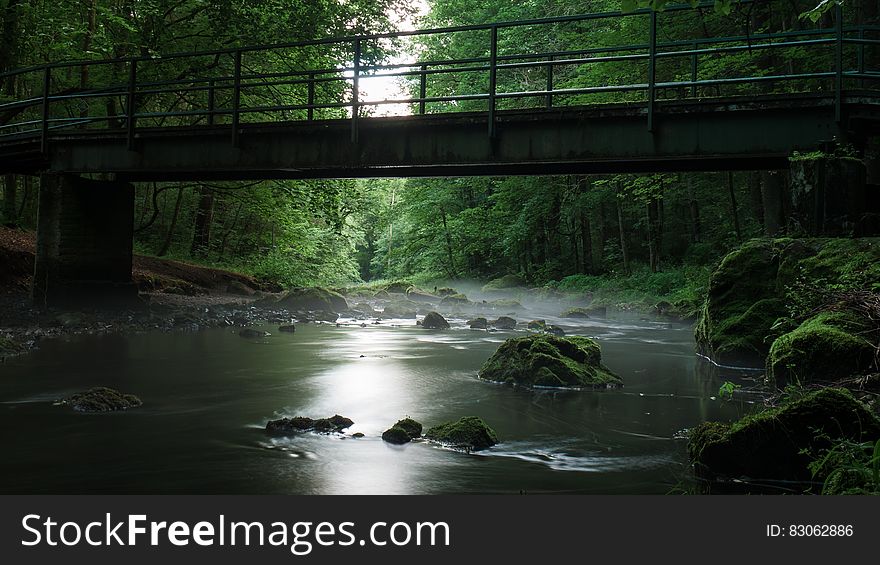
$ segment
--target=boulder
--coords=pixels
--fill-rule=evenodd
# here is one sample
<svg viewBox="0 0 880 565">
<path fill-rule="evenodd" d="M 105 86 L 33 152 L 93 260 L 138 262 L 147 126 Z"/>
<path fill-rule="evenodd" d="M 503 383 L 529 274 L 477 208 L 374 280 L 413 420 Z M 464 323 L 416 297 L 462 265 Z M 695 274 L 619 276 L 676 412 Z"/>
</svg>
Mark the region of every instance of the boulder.
<svg viewBox="0 0 880 565">
<path fill-rule="evenodd" d="M 437 329 L 442 330 L 447 329 L 451 326 L 443 316 L 436 312 L 429 312 L 421 322 L 421 326 L 426 329 Z"/>
<path fill-rule="evenodd" d="M 406 418 L 399 421 L 393 426 L 382 434 L 382 439 L 388 443 L 397 444 L 402 444 L 407 443 L 413 439 L 421 437 L 423 427 L 422 424 L 410 418 Z"/>
<path fill-rule="evenodd" d="M 784 404 L 744 418 L 732 424 L 713 422 L 700 423 L 690 434 L 688 449 L 696 477 L 709 481 L 730 479 L 743 481 L 747 488 L 750 482 L 765 484 L 774 481 L 783 481 L 788 489 L 796 487 L 799 481 L 802 488 L 807 488 L 813 480 L 824 481 L 822 474 L 814 477 L 809 465 L 836 442 L 847 440 L 856 442 L 875 441 L 880 437 L 880 420 L 846 390 L 834 388 L 823 388 L 799 398 L 790 399 Z"/>
<path fill-rule="evenodd" d="M 386 305 L 382 313 L 382 318 L 397 318 L 408 319 L 417 317 L 418 303 L 398 301 L 390 304 Z"/>
<path fill-rule="evenodd" d="M 439 302 L 441 298 L 423 291 L 414 287 L 411 288 L 406 291 L 406 298 L 411 301 L 425 303 L 435 303 Z"/>
<path fill-rule="evenodd" d="M 518 312 L 525 309 L 519 301 L 511 299 L 500 299 L 496 300 L 488 301 L 487 305 L 497 311 L 510 312 Z"/>
<path fill-rule="evenodd" d="M 447 287 L 443 287 L 436 290 L 435 292 L 438 296 L 443 297 L 454 295 L 459 293 L 456 289 Z"/>
<path fill-rule="evenodd" d="M 484 293 L 489 293 L 498 291 L 522 288 L 526 286 L 526 282 L 520 277 L 516 275 L 509 274 L 492 280 L 487 283 L 481 288 Z"/>
<path fill-rule="evenodd" d="M 405 281 L 394 281 L 384 286 L 384 290 L 388 293 L 405 294 L 408 290 L 414 286 L 411 282 Z"/>
<path fill-rule="evenodd" d="M 504 330 L 511 330 L 515 328 L 517 323 L 515 319 L 506 316 L 502 316 L 497 319 L 489 323 L 493 326 L 497 329 Z"/>
<path fill-rule="evenodd" d="M 329 433 L 340 432 L 345 429 L 352 426 L 354 422 L 348 418 L 338 415 L 328 418 L 315 419 L 297 416 L 292 418 L 285 418 L 269 421 L 266 426 L 266 432 L 273 435 L 289 435 L 301 432 L 312 431 L 322 433 Z"/>
<path fill-rule="evenodd" d="M 251 328 L 245 328 L 240 330 L 238 334 L 240 337 L 248 339 L 256 339 L 271 336 L 270 332 L 255 329 Z"/>
<path fill-rule="evenodd" d="M 134 395 L 128 394 L 124 394 L 114 389 L 103 387 L 96 387 L 84 392 L 75 394 L 61 400 L 56 404 L 70 406 L 74 410 L 80 412 L 105 412 L 126 410 L 130 408 L 138 407 L 142 405 L 141 399 Z"/>
<path fill-rule="evenodd" d="M 544 331 L 549 334 L 559 337 L 564 337 L 565 333 L 564 329 L 556 325 L 551 325 L 546 327 Z"/>
<path fill-rule="evenodd" d="M 253 296 L 256 292 L 255 290 L 246 285 L 240 281 L 236 280 L 231 280 L 228 284 L 225 291 L 229 294 L 241 296 Z"/>
<path fill-rule="evenodd" d="M 782 389 L 787 383 L 834 382 L 851 377 L 865 375 L 875 370 L 875 348 L 866 337 L 877 327 L 852 312 L 840 311 L 825 311 L 808 319 L 791 332 L 782 335 L 773 342 L 767 360 L 766 370 L 767 381 Z"/>
<path fill-rule="evenodd" d="M 479 317 L 468 321 L 467 323 L 471 329 L 488 329 L 488 320 L 483 317 Z"/>
<path fill-rule="evenodd" d="M 314 311 L 338 313 L 347 311 L 349 308 L 346 300 L 341 294 L 324 288 L 316 287 L 302 287 L 300 288 L 292 288 L 283 296 L 278 300 L 277 305 L 289 310 L 300 311 Z"/>
<path fill-rule="evenodd" d="M 471 416 L 462 418 L 454 422 L 448 422 L 431 428 L 426 431 L 425 436 L 428 439 L 450 447 L 471 451 L 486 449 L 498 443 L 497 434 L 480 418 Z"/>
<path fill-rule="evenodd" d="M 447 309 L 466 307 L 472 304 L 465 294 L 455 294 L 443 297 L 440 302 L 440 307 Z"/>
<path fill-rule="evenodd" d="M 389 300 L 392 298 L 390 294 L 385 290 L 384 289 L 380 289 L 374 293 L 373 298 L 379 300 Z"/>
<path fill-rule="evenodd" d="M 569 308 L 560 314 L 560 317 L 564 318 L 581 319 L 585 319 L 589 318 L 588 310 L 586 308 L 578 307 Z"/>
<path fill-rule="evenodd" d="M 540 320 L 533 320 L 527 323 L 527 327 L 529 330 L 538 331 L 543 331 L 546 327 L 546 321 L 542 319 Z"/>
<path fill-rule="evenodd" d="M 297 327 L 293 324 L 287 324 L 289 325 L 285 325 L 279 326 L 278 331 L 282 333 L 295 333 Z"/>
<path fill-rule="evenodd" d="M 376 310 L 371 305 L 367 303 L 362 302 L 356 304 L 353 309 L 358 312 L 366 316 L 373 316 L 376 314 Z"/>
<path fill-rule="evenodd" d="M 396 445 L 401 445 L 410 442 L 412 439 L 406 430 L 395 426 L 383 432 L 382 437 L 383 441 Z"/>
<path fill-rule="evenodd" d="M 590 338 L 577 336 L 565 338 L 544 334 L 533 334 L 524 337 L 508 339 L 499 348 L 484 364 L 480 370 L 479 376 L 487 380 L 530 387 L 538 386 L 543 387 L 600 388 L 617 387 L 622 385 L 622 380 L 601 363 L 601 355 L 599 345 Z"/>
</svg>

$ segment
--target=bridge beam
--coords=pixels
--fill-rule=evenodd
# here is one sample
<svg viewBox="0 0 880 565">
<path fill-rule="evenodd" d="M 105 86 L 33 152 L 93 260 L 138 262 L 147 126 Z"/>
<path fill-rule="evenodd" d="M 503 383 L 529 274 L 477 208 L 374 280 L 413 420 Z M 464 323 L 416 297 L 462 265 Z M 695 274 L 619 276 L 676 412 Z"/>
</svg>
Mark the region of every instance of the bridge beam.
<svg viewBox="0 0 880 565">
<path fill-rule="evenodd" d="M 134 305 L 137 300 L 137 287 L 131 282 L 132 259 L 134 188 L 130 183 L 91 180 L 72 175 L 48 174 L 41 175 L 39 199 L 35 269 L 32 296 L 35 305 L 42 308 L 55 307 L 74 307 L 97 304 L 114 307 Z"/>
</svg>

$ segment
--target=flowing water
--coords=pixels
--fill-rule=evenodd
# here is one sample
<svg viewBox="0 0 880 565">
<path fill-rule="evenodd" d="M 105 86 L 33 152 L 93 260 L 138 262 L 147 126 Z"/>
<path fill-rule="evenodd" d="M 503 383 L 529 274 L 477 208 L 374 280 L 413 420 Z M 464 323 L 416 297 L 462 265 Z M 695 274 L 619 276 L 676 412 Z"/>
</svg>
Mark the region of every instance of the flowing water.
<svg viewBox="0 0 880 565">
<path fill-rule="evenodd" d="M 121 336 L 87 336 L 49 342 L 30 355 L 8 360 L 0 369 L 0 492 L 24 492 L 393 494 L 561 492 L 570 493 L 667 493 L 680 487 L 689 477 L 683 431 L 707 419 L 734 420 L 748 405 L 714 399 L 722 379 L 712 375 L 695 355 L 691 326 L 620 314 L 605 320 L 546 320 L 563 326 L 569 335 L 588 335 L 600 341 L 604 362 L 625 380 L 620 390 L 533 392 L 478 380 L 477 369 L 505 339 L 524 332 L 472 330 L 453 318 L 453 328 L 443 333 L 421 329 L 411 320 L 384 321 L 379 325 L 298 324 L 296 334 L 276 333 L 260 340 L 242 339 L 234 328 Z M 406 414 L 429 426 L 468 415 L 479 415 L 495 429 L 503 442 L 488 451 L 470 455 L 420 442 L 394 447 L 380 440 L 381 432 Z M 83 414 L 53 405 L 51 401 L 94 386 L 107 386 L 141 396 L 144 406 L 123 413 Z M 327 417 L 339 413 L 356 422 L 346 436 L 307 433 L 288 438 L 268 437 L 263 430 L 267 420 L 283 416 Z"/>
</svg>

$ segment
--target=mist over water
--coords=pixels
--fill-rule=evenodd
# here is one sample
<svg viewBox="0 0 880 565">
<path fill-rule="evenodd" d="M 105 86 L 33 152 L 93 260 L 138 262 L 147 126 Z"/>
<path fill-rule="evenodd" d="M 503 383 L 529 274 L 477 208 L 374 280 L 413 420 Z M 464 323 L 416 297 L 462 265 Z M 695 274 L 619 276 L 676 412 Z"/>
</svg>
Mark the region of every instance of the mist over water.
<svg viewBox="0 0 880 565">
<path fill-rule="evenodd" d="M 750 407 L 714 399 L 721 382 L 695 354 L 691 326 L 640 315 L 610 312 L 607 319 L 566 320 L 558 316 L 567 304 L 515 292 L 484 294 L 457 281 L 454 286 L 475 301 L 517 297 L 527 309 L 515 315 L 520 323 L 538 318 L 563 327 L 568 335 L 588 335 L 601 344 L 604 363 L 624 379 L 623 389 L 594 391 L 524 390 L 478 380 L 477 370 L 504 340 L 527 332 L 470 330 L 466 315 L 448 317 L 453 328 L 442 332 L 421 329 L 414 319 L 383 320 L 377 325 L 343 318 L 336 324 L 298 324 L 296 334 L 278 333 L 276 326 L 261 326 L 274 335 L 258 340 L 241 339 L 234 328 L 184 333 L 151 333 L 129 336 L 89 336 L 49 342 L 31 355 L 10 360 L 0 368 L 0 425 L 3 451 L 0 490 L 7 492 L 36 492 L 393 494 L 551 492 L 604 493 L 667 493 L 689 478 L 682 431 L 708 419 L 732 420 Z M 502 442 L 490 450 L 468 455 L 420 441 L 397 448 L 380 440 L 381 432 L 406 415 L 429 426 L 470 415 L 480 416 L 496 430 Z M 109 386 L 142 397 L 143 407 L 122 413 L 87 415 L 51 405 L 51 401 L 94 386 Z M 291 437 L 269 437 L 263 430 L 267 420 L 285 416 L 327 417 L 338 413 L 355 421 L 345 436 L 307 433 Z"/>
</svg>

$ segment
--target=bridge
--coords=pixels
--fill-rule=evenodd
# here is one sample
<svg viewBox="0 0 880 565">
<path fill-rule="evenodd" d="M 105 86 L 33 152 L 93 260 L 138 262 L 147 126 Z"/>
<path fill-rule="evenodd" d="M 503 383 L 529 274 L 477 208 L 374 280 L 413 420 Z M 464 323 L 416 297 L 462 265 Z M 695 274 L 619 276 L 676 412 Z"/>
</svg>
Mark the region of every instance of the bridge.
<svg viewBox="0 0 880 565">
<path fill-rule="evenodd" d="M 123 288 L 130 282 L 132 182 L 145 181 L 386 177 L 788 169 L 790 155 L 847 143 L 860 150 L 880 134 L 880 27 L 847 22 L 839 6 L 827 27 L 707 36 L 691 6 L 672 6 L 661 12 L 603 13 L 120 59 L 58 62 L 1 74 L 0 81 L 15 81 L 19 97 L 0 101 L 0 174 L 42 175 L 35 297 L 40 304 L 60 303 L 91 288 Z M 363 86 L 373 80 L 402 80 L 410 94 L 390 100 L 366 99 Z M 444 59 L 424 58 L 419 46 L 457 43 L 475 45 L 472 56 Z M 536 37 L 573 37 L 572 44 L 552 49 L 526 49 L 515 40 L 524 33 Z M 636 35 L 629 44 L 607 43 L 607 30 L 625 19 Z M 591 69 L 623 64 L 627 72 L 590 75 Z M 718 65 L 728 57 L 747 64 Z M 672 30 L 691 29 L 692 36 L 675 35 Z"/>
</svg>

